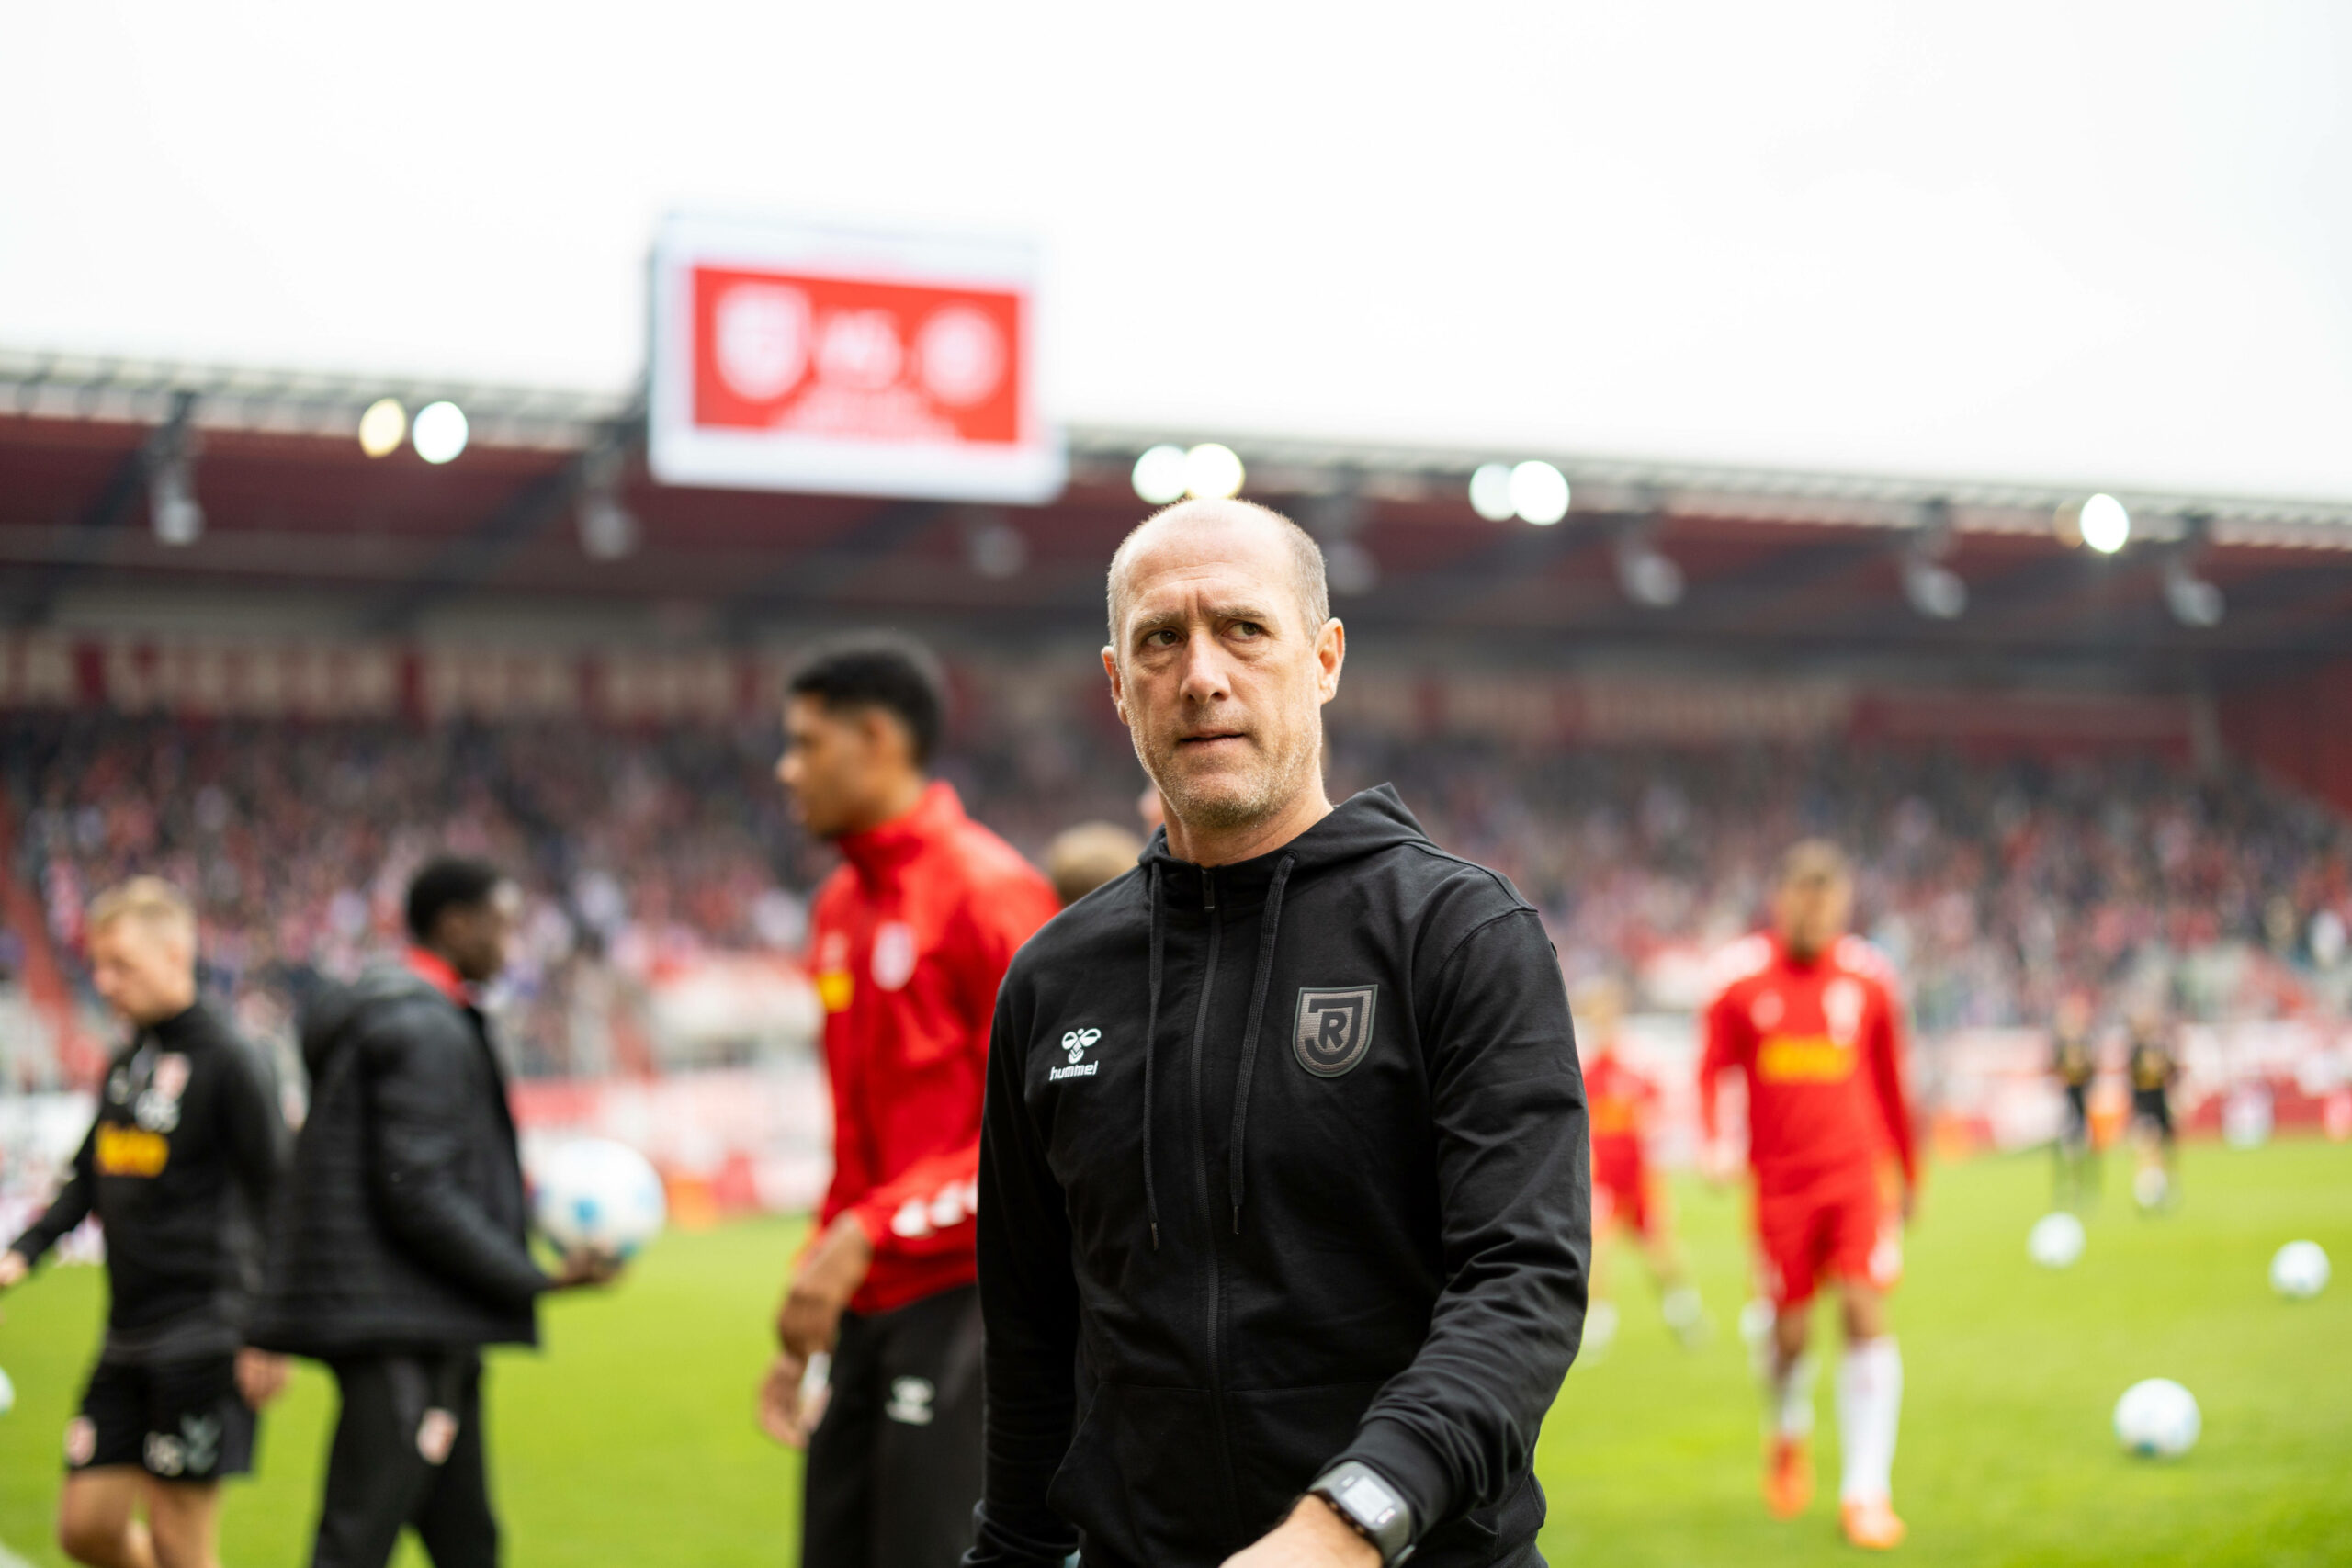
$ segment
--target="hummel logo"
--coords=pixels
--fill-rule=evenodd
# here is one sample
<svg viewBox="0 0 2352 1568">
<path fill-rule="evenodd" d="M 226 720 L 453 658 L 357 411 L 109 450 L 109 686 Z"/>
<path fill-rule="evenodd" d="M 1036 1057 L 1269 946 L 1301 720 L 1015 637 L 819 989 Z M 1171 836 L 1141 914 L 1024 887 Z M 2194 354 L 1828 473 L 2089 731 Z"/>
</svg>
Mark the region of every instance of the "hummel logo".
<svg viewBox="0 0 2352 1568">
<path fill-rule="evenodd" d="M 885 1413 L 889 1418 L 905 1424 L 926 1426 L 933 1421 L 935 1387 L 930 1381 L 917 1377 L 901 1377 L 893 1380 L 889 1398 L 885 1406 Z"/>
<path fill-rule="evenodd" d="M 1048 1074 L 1048 1082 L 1072 1077 L 1094 1076 L 1099 1070 L 1100 1061 L 1080 1063 L 1084 1052 L 1102 1039 L 1102 1031 L 1096 1028 L 1084 1028 L 1067 1032 L 1061 1038 L 1060 1046 L 1067 1054 L 1068 1066 L 1051 1069 Z"/>
</svg>

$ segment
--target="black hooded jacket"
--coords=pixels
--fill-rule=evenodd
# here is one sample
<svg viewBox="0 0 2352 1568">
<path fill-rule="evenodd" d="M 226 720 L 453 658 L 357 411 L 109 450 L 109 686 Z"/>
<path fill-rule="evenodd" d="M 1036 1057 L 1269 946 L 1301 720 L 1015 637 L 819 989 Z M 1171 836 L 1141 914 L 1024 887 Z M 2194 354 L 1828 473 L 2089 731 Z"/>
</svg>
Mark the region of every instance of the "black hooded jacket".
<svg viewBox="0 0 2352 1568">
<path fill-rule="evenodd" d="M 1561 976 L 1536 914 L 1500 876 L 1436 849 L 1390 788 L 1358 794 L 1286 847 L 1211 871 L 1171 858 L 1159 835 L 1136 869 L 1063 912 L 1019 951 L 1000 994 L 991 1043 L 979 1179 L 978 1257 L 987 1338 L 987 1481 L 973 1565 L 1057 1563 L 1080 1538 L 1088 1568 L 1210 1568 L 1267 1531 L 1325 1467 L 1354 1458 L 1386 1478 L 1413 1506 L 1419 1562 L 1433 1568 L 1522 1561 L 1545 1511 L 1531 1466 L 1537 1435 L 1582 1332 L 1589 1248 L 1589 1168 L 1585 1102 Z"/>
<path fill-rule="evenodd" d="M 549 1282 L 528 1251 L 524 1186 L 505 1082 L 481 1014 L 402 965 L 383 964 L 324 998 L 305 1028 L 304 1053 L 311 1077 L 311 1111 L 297 1142 L 292 1173 L 273 1217 L 266 1286 L 250 1337 L 257 1346 L 324 1359 L 376 1351 L 536 1342 L 536 1299 Z"/>
</svg>

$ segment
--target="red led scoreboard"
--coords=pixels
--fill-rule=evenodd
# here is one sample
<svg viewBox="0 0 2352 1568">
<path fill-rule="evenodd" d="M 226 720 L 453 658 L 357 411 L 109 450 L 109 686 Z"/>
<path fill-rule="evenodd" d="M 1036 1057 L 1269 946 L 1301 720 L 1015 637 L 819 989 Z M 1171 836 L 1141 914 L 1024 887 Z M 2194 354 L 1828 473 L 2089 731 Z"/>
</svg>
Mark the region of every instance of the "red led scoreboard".
<svg viewBox="0 0 2352 1568">
<path fill-rule="evenodd" d="M 682 217 L 665 222 L 653 253 L 650 464 L 662 483 L 1026 503 L 1050 502 L 1064 486 L 1068 458 L 1059 433 L 1044 424 L 1036 405 L 1037 255 L 1017 239 L 890 235 L 784 223 Z"/>
</svg>

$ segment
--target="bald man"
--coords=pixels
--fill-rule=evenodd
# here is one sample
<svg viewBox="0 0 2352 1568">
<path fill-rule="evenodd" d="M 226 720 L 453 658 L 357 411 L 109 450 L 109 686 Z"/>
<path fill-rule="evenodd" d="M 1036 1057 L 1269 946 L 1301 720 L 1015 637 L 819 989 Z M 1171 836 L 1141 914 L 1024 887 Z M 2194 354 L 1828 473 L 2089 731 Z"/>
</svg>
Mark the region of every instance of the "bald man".
<svg viewBox="0 0 2352 1568">
<path fill-rule="evenodd" d="M 87 953 L 94 987 L 131 1029 L 105 1078 L 96 1117 L 52 1206 L 0 1257 L 0 1290 L 18 1283 L 63 1235 L 94 1213 L 105 1228 L 111 1303 L 104 1345 L 67 1436 L 58 1537 L 68 1555 L 95 1568 L 215 1568 L 220 1480 L 251 1469 L 258 1409 L 284 1384 L 283 1359 L 243 1348 L 248 1305 L 259 1282 L 262 1217 L 285 1160 L 287 1140 L 269 1066 L 197 991 L 195 912 L 171 884 L 143 876 L 99 896 L 86 912 Z"/>
<path fill-rule="evenodd" d="M 1166 811 L 1139 864 L 1053 920 L 1016 954 L 997 998 L 982 1137 L 978 1254 L 987 1345 L 987 1484 L 971 1565 L 1046 1568 L 1077 1547 L 1090 1568 L 1371 1568 L 1411 1555 L 1431 1568 L 1533 1564 L 1545 1504 L 1531 1468 L 1539 1426 L 1577 1347 L 1586 1301 L 1590 1194 L 1585 1103 L 1560 973 L 1535 912 L 1500 875 L 1440 851 L 1385 785 L 1333 807 L 1324 791 L 1322 707 L 1337 691 L 1347 649 L 1314 540 L 1280 514 L 1244 502 L 1181 504 L 1140 525 L 1113 558 L 1103 664 L 1113 698 Z"/>
</svg>

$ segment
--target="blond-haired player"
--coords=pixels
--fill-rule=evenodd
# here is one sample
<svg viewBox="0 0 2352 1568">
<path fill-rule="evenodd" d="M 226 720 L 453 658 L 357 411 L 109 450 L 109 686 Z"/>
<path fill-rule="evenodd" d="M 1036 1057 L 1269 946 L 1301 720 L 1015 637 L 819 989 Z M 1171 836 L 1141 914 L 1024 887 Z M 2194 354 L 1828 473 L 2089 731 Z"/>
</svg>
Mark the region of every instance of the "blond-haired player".
<svg viewBox="0 0 2352 1568">
<path fill-rule="evenodd" d="M 286 1134 L 268 1066 L 197 992 L 197 919 L 187 898 L 168 882 L 143 876 L 104 893 L 86 910 L 87 954 L 94 987 L 132 1031 L 104 1078 L 97 1114 L 51 1207 L 0 1257 L 0 1289 L 18 1283 L 65 1234 L 95 1213 L 104 1227 L 112 1298 L 104 1346 L 67 1437 L 58 1538 L 69 1555 L 96 1568 L 214 1568 L 220 1479 L 251 1469 L 257 1412 L 283 1385 L 284 1361 L 243 1346 L 246 1307 L 258 1280 L 262 1217 L 286 1154 Z"/>
</svg>

